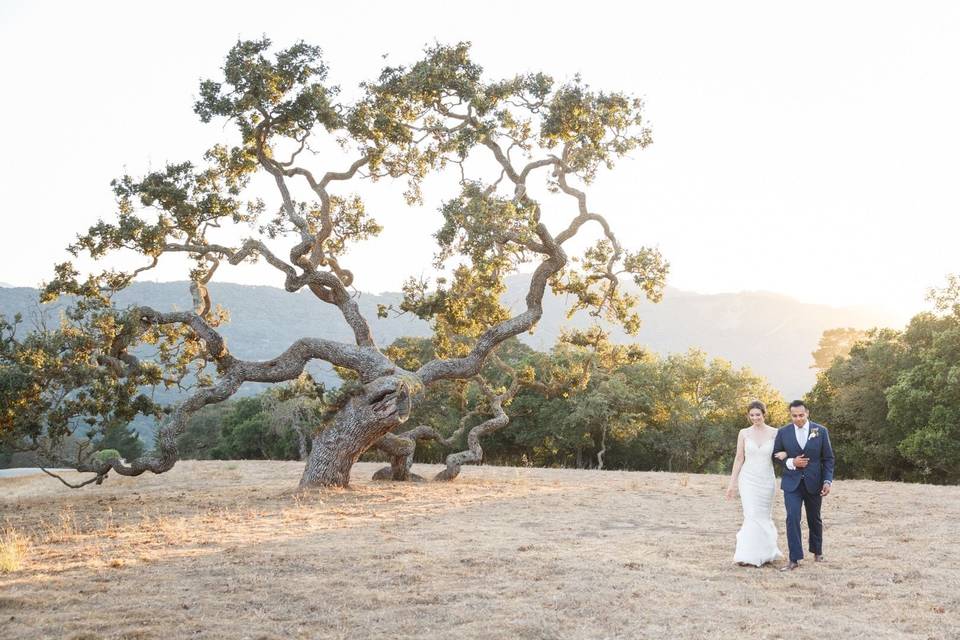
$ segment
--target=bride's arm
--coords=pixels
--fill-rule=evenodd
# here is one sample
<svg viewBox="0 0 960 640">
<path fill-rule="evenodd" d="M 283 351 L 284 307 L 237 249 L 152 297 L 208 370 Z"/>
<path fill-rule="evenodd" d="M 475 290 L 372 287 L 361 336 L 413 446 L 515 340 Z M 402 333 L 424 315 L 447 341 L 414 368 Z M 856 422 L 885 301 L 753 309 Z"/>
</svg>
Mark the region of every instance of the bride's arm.
<svg viewBox="0 0 960 640">
<path fill-rule="evenodd" d="M 732 499 L 735 494 L 738 476 L 744 461 L 744 432 L 741 430 L 738 434 L 737 445 L 737 449 L 732 471 L 730 481 L 726 493 L 726 499 Z"/>
<path fill-rule="evenodd" d="M 787 457 L 783 444 L 780 430 L 778 429 L 774 439 L 773 458 L 777 460 L 783 465 Z"/>
</svg>

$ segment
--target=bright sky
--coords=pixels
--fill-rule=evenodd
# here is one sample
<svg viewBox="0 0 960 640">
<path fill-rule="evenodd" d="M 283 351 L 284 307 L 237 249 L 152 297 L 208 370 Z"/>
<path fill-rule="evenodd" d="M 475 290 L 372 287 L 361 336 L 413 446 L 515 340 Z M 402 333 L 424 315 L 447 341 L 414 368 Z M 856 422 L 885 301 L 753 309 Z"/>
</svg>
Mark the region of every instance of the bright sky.
<svg viewBox="0 0 960 640">
<path fill-rule="evenodd" d="M 644 95 L 656 143 L 601 178 L 590 191 L 591 208 L 609 217 L 625 246 L 658 245 L 672 265 L 671 286 L 701 292 L 769 290 L 817 303 L 886 307 L 908 316 L 926 307 L 925 289 L 942 284 L 947 273 L 960 271 L 956 240 L 960 235 L 960 87 L 955 78 L 960 52 L 960 2 L 603 2 L 431 2 L 299 3 L 189 2 L 141 3 L 13 2 L 0 2 L 0 60 L 4 154 L 0 155 L 0 282 L 34 286 L 49 276 L 75 234 L 113 211 L 109 181 L 125 171 L 137 174 L 170 161 L 199 160 L 203 150 L 233 133 L 218 124 L 202 125 L 191 109 L 201 78 L 216 77 L 224 55 L 237 38 L 271 37 L 281 47 L 300 39 L 322 46 L 334 81 L 347 88 L 379 74 L 385 52 L 391 65 L 414 61 L 426 43 L 472 40 L 474 57 L 493 78 L 541 69 L 563 80 L 578 72 L 594 87 Z M 437 200 L 410 211 L 395 199 L 377 195 L 372 213 L 387 228 L 381 238 L 356 251 L 347 265 L 357 273 L 356 287 L 368 291 L 397 290 L 405 276 L 429 272 Z M 251 270 L 218 273 L 218 279 L 281 285 L 271 273 Z M 181 279 L 185 273 L 170 268 L 150 274 L 155 279 Z M 400 266 L 385 268 L 382 258 L 401 258 Z"/>
</svg>

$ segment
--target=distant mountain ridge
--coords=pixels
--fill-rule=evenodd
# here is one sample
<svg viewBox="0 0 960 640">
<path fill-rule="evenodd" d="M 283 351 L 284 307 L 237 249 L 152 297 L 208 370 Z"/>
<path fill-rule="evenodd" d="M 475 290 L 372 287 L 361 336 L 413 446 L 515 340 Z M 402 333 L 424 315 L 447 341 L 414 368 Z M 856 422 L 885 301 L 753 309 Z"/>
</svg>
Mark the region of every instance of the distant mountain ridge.
<svg viewBox="0 0 960 640">
<path fill-rule="evenodd" d="M 751 292 L 706 295 L 668 288 L 661 303 L 642 302 L 639 309 L 643 323 L 638 336 L 628 336 L 614 327 L 610 337 L 617 343 L 637 342 L 660 354 L 686 351 L 693 347 L 703 349 L 709 356 L 728 359 L 736 366 L 747 366 L 770 381 L 788 399 L 802 396 L 815 382 L 811 356 L 824 330 L 839 327 L 897 326 L 896 320 L 889 314 L 876 310 L 841 308 L 802 303 L 777 293 Z M 352 333 L 335 307 L 321 302 L 306 290 L 292 294 L 275 287 L 213 282 L 209 287 L 214 301 L 230 311 L 231 321 L 221 329 L 234 355 L 248 360 L 273 358 L 298 338 L 311 335 L 352 342 Z M 430 336 L 429 324 L 410 315 L 376 318 L 377 304 L 399 304 L 400 293 L 387 292 L 379 294 L 359 293 L 358 305 L 370 324 L 378 345 L 385 346 L 401 336 Z M 161 310 L 190 309 L 191 301 L 187 282 L 138 282 L 116 296 L 119 304 L 145 304 Z M 552 348 L 562 327 L 587 327 L 592 319 L 582 312 L 567 320 L 565 300 L 548 292 L 544 300 L 544 314 L 534 333 L 521 335 L 519 339 L 540 351 Z M 0 313 L 10 317 L 19 312 L 28 321 L 39 313 L 36 288 L 15 287 L 0 289 Z M 515 310 L 522 307 L 530 276 L 519 275 L 510 278 L 503 302 Z M 328 366 L 311 366 L 312 373 L 329 383 L 336 380 Z M 43 315 L 55 319 L 63 301 L 43 306 Z"/>
</svg>

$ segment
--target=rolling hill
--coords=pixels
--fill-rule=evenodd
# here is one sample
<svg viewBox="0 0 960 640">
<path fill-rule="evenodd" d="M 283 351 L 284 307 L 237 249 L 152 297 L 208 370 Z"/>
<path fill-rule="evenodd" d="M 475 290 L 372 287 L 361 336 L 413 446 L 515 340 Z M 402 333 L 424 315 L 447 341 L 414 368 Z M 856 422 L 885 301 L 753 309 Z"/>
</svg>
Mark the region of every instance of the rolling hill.
<svg viewBox="0 0 960 640">
<path fill-rule="evenodd" d="M 764 376 L 789 399 L 803 395 L 815 381 L 811 354 L 824 330 L 837 327 L 897 326 L 892 314 L 867 309 L 834 307 L 802 303 L 782 295 L 763 292 L 748 292 L 708 295 L 669 288 L 660 304 L 641 303 L 643 326 L 635 338 L 614 329 L 611 337 L 618 342 L 635 341 L 662 355 L 699 347 L 712 356 L 725 358 L 737 366 L 747 366 Z M 276 287 L 215 283 L 210 287 L 214 301 L 230 310 L 231 322 L 222 329 L 233 352 L 240 358 L 268 360 L 301 336 L 314 335 L 350 342 L 352 334 L 335 307 L 321 303 L 308 292 L 290 294 Z M 390 292 L 378 294 L 358 293 L 360 308 L 369 319 L 378 344 L 385 345 L 402 336 L 426 336 L 431 334 L 427 323 L 410 316 L 376 319 L 377 304 L 399 303 L 400 293 Z M 190 308 L 191 302 L 186 282 L 141 283 L 134 284 L 116 298 L 122 304 L 146 304 L 162 310 Z M 521 340 L 540 351 L 551 348 L 562 327 L 586 327 L 591 319 L 582 313 L 567 320 L 564 299 L 548 293 L 544 303 L 544 316 L 533 334 L 523 334 Z M 64 301 L 38 307 L 35 288 L 0 288 L 0 313 L 9 316 L 21 312 L 28 323 L 42 315 L 55 320 Z M 529 276 L 519 275 L 510 279 L 504 301 L 514 308 L 521 306 Z M 318 365 L 312 371 L 328 383 L 336 380 L 329 368 Z"/>
</svg>

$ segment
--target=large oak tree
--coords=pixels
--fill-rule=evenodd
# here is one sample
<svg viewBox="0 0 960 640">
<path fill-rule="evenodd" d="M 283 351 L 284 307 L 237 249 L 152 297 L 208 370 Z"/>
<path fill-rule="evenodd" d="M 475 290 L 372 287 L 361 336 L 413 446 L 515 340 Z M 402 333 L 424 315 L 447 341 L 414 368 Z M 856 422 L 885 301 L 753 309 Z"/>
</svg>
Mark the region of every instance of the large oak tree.
<svg viewBox="0 0 960 640">
<path fill-rule="evenodd" d="M 116 253 L 140 255 L 136 268 L 82 274 L 73 263 L 61 263 L 43 293 L 48 299 L 67 294 L 76 296 L 75 318 L 96 328 L 96 339 L 85 343 L 86 381 L 101 380 L 93 389 L 70 384 L 66 397 L 102 397 L 121 390 L 131 399 L 144 384 L 184 384 L 189 371 L 197 382 L 188 398 L 165 413 L 147 401 L 106 403 L 112 420 L 136 410 L 161 416 L 154 450 L 134 460 L 86 458 L 75 465 L 102 478 L 111 471 L 125 475 L 167 472 L 178 460 L 177 439 L 195 410 L 230 398 L 244 382 L 278 383 L 296 379 L 313 359 L 332 363 L 347 381 L 315 429 L 300 486 L 346 485 L 357 457 L 405 421 L 426 387 L 441 381 L 475 378 L 497 345 L 537 325 L 546 288 L 569 295 L 573 306 L 636 331 L 635 298 L 618 286 L 621 275 L 631 278 L 649 298 L 659 299 L 667 267 L 656 248 L 624 249 L 606 216 L 590 208 L 587 192 L 598 171 L 651 142 L 640 100 L 620 93 L 595 92 L 578 78 L 560 84 L 541 72 L 490 81 L 470 58 L 468 45 L 433 46 L 412 66 L 384 68 L 377 80 L 362 84 L 359 98 L 346 102 L 329 82 L 319 48 L 301 43 L 274 53 L 269 40 L 239 42 L 229 51 L 219 79 L 203 81 L 194 110 L 204 122 L 218 121 L 236 127 L 236 142 L 211 148 L 201 163 L 175 163 L 141 177 L 124 175 L 112 183 L 119 204 L 115 215 L 82 233 L 69 251 L 98 259 Z M 433 282 L 410 281 L 404 309 L 432 319 L 439 337 L 435 357 L 409 370 L 380 350 L 351 290 L 356 284 L 349 262 L 348 247 L 378 233 L 382 227 L 367 212 L 357 189 L 368 180 L 405 180 L 407 203 L 420 203 L 424 178 L 434 172 L 452 173 L 459 187 L 441 206 L 435 266 L 451 275 Z M 206 285 L 226 268 L 258 260 L 272 266 L 287 292 L 310 291 L 318 300 L 338 308 L 354 337 L 344 343 L 326 338 L 320 326 L 268 361 L 247 361 L 235 356 L 217 329 L 227 314 L 212 301 Z M 111 296 L 175 253 L 189 258 L 193 310 L 116 309 Z M 533 269 L 523 308 L 513 312 L 501 305 L 504 277 L 526 265 Z M 578 259 L 570 259 L 565 248 L 586 229 L 598 238 Z M 33 424 L 33 441 L 58 434 L 39 415 Z M 273 196 L 256 197 L 250 182 L 260 175 L 270 180 Z M 154 345 L 152 358 L 134 355 L 144 342 Z"/>
</svg>

